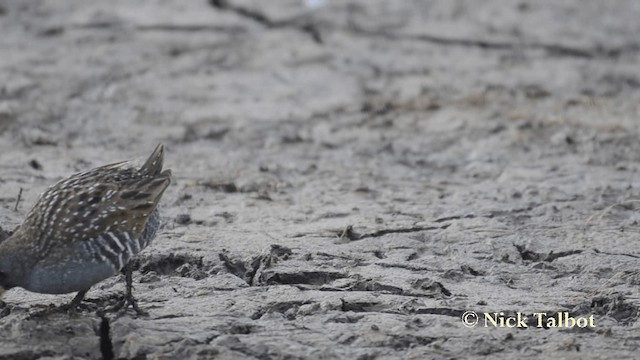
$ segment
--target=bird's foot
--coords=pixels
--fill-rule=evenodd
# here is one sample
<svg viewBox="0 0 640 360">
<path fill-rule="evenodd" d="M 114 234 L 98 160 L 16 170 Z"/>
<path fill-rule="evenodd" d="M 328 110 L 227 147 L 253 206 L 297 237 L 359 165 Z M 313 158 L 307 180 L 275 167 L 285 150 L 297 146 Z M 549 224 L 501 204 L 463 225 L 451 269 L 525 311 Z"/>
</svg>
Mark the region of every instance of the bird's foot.
<svg viewBox="0 0 640 360">
<path fill-rule="evenodd" d="M 74 316 L 86 312 L 93 310 L 88 305 L 84 304 L 77 304 L 66 303 L 68 304 L 57 305 L 51 304 L 44 308 L 39 309 L 29 313 L 28 318 L 33 319 L 44 318 L 56 314 L 67 314 L 70 316 Z"/>
<path fill-rule="evenodd" d="M 125 276 L 125 283 L 126 287 L 124 296 L 120 299 L 118 303 L 107 310 L 116 312 L 121 311 L 126 312 L 129 306 L 135 311 L 137 315 L 142 316 L 146 316 L 149 314 L 139 307 L 137 301 L 132 294 L 133 290 L 133 285 L 132 274 L 133 270 L 131 261 L 122 269 L 122 272 Z"/>
<path fill-rule="evenodd" d="M 84 297 L 89 289 L 81 291 L 75 296 L 73 300 L 68 303 L 59 306 L 51 305 L 44 309 L 35 311 L 35 312 L 29 314 L 29 318 L 40 318 L 45 317 L 52 314 L 61 313 L 66 313 L 70 315 L 75 315 L 84 310 L 92 310 L 85 304 L 81 304 Z"/>
<path fill-rule="evenodd" d="M 129 307 L 130 307 L 135 311 L 137 315 L 142 316 L 148 316 L 148 312 L 141 309 L 138 305 L 137 301 L 131 293 L 125 293 L 123 296 L 116 304 L 105 309 L 108 312 L 126 312 Z"/>
</svg>

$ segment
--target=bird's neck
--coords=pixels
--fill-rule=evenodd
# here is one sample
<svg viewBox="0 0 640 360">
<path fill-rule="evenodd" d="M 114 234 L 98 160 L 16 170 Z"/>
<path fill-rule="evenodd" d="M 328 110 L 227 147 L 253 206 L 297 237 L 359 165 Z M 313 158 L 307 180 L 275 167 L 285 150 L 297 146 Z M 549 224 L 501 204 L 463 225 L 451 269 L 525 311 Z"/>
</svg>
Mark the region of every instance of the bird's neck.
<svg viewBox="0 0 640 360">
<path fill-rule="evenodd" d="M 29 249 L 22 240 L 23 233 L 18 229 L 14 234 L 2 242 L 0 244 L 0 274 L 12 279 L 17 279 L 23 277 L 26 270 L 33 267 L 37 263 L 38 259 L 33 253 L 33 249 Z"/>
</svg>

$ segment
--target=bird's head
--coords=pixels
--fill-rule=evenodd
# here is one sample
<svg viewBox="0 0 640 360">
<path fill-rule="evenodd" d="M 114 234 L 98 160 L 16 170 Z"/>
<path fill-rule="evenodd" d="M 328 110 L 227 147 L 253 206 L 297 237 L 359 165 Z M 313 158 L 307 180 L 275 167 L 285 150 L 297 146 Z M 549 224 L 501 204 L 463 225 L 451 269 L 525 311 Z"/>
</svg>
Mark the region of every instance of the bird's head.
<svg viewBox="0 0 640 360">
<path fill-rule="evenodd" d="M 16 286 L 10 281 L 9 277 L 3 268 L 4 263 L 5 263 L 3 258 L 0 258 L 0 298 L 1 298 L 4 292 Z"/>
<path fill-rule="evenodd" d="M 7 272 L 6 273 L 2 267 L 2 259 L 0 259 L 0 298 L 2 297 L 3 293 L 10 289 L 14 288 L 16 285 L 11 279 Z"/>
<path fill-rule="evenodd" d="M 9 289 L 9 287 L 6 283 L 5 285 L 5 277 L 3 273 L 0 273 L 0 298 L 1 298 L 4 292 Z"/>
</svg>

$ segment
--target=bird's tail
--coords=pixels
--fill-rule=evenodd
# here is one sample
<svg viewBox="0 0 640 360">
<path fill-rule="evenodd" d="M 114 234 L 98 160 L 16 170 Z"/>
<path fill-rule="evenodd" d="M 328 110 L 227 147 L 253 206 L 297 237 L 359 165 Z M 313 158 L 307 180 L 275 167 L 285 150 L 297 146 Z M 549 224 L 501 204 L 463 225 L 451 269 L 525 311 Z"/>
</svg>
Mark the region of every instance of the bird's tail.
<svg viewBox="0 0 640 360">
<path fill-rule="evenodd" d="M 157 176 L 162 171 L 164 154 L 164 148 L 163 144 L 158 144 L 158 145 L 146 161 L 139 170 L 141 173 L 152 176 Z"/>
<path fill-rule="evenodd" d="M 162 171 L 163 166 L 164 148 L 163 144 L 159 144 L 139 170 L 139 172 L 149 176 L 149 179 L 138 184 L 140 191 L 149 195 L 154 207 L 171 181 L 171 171 L 169 169 Z"/>
<path fill-rule="evenodd" d="M 126 191 L 121 192 L 119 196 L 119 201 L 128 209 L 130 221 L 138 221 L 146 223 L 149 216 L 155 210 L 162 195 L 171 182 L 171 169 L 162 170 L 163 164 L 163 145 L 159 144 L 144 164 L 140 167 L 138 171 L 141 176 L 131 181 L 128 185 Z M 145 227 L 140 225 L 139 230 L 142 231 Z"/>
</svg>

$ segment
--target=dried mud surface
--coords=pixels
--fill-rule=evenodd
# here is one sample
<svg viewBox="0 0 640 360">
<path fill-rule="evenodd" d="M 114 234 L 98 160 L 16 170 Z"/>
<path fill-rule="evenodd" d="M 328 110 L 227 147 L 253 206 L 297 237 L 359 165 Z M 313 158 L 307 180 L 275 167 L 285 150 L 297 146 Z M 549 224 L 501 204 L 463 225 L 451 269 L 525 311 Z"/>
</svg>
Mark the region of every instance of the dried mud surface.
<svg viewBox="0 0 640 360">
<path fill-rule="evenodd" d="M 274 359 L 515 358 L 631 358 L 640 346 L 638 247 L 640 143 L 639 4 L 633 1 L 396 1 L 376 0 L 307 2 L 297 1 L 69 1 L 0 1 L 0 226 L 8 231 L 18 226 L 43 189 L 67 175 L 106 163 L 147 155 L 159 141 L 166 145 L 166 165 L 176 175 L 161 204 L 163 226 L 155 242 L 135 260 L 134 291 L 149 317 L 109 313 L 102 319 L 94 311 L 113 302 L 125 288 L 120 276 L 94 286 L 80 314 L 33 315 L 40 310 L 69 301 L 73 295 L 40 295 L 13 288 L 5 294 L 0 312 L 0 359 L 74 358 L 173 359 L 247 358 Z M 567 311 L 576 316 L 595 315 L 595 329 L 465 327 L 460 319 L 464 311 L 518 313 Z"/>
</svg>

